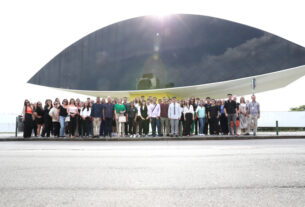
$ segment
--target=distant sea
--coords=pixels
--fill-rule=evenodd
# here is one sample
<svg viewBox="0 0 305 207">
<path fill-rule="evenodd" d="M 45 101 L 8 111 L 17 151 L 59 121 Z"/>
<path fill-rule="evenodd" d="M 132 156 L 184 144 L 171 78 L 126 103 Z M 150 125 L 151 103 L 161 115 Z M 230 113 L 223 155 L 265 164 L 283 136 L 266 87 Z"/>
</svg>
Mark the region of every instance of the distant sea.
<svg viewBox="0 0 305 207">
<path fill-rule="evenodd" d="M 3 132 L 15 132 L 16 122 L 16 118 L 17 114 L 9 113 L 0 113 L 0 133 Z"/>
</svg>

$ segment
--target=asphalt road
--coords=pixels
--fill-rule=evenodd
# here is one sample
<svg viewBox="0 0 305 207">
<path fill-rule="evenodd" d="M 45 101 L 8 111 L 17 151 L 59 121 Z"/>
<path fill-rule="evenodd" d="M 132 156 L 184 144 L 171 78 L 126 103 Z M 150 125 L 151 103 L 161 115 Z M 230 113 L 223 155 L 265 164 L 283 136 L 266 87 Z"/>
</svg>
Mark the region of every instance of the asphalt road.
<svg viewBox="0 0 305 207">
<path fill-rule="evenodd" d="M 198 141 L 112 142 L 30 142 L 0 142 L 0 206 L 40 206 L 118 206 L 143 207 L 158 206 L 162 207 L 181 206 L 185 207 L 192 206 L 204 207 L 209 206 L 250 206 L 305 207 L 305 140 L 301 139 L 295 140 L 288 140 Z"/>
</svg>

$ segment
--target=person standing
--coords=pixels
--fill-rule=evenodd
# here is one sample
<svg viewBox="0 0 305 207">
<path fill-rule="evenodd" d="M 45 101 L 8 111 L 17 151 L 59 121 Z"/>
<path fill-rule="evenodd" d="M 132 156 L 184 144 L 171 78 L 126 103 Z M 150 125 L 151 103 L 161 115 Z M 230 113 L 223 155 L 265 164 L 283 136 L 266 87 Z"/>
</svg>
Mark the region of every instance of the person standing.
<svg viewBox="0 0 305 207">
<path fill-rule="evenodd" d="M 67 112 L 70 118 L 69 127 L 69 132 L 70 138 L 75 138 L 76 121 L 76 120 L 78 113 L 78 109 L 76 105 L 75 106 L 75 101 L 72 97 L 70 100 L 70 102 L 67 108 Z"/>
<path fill-rule="evenodd" d="M 87 138 L 89 135 L 89 127 L 91 112 L 90 104 L 87 100 L 81 110 L 80 114 L 82 125 L 81 123 L 82 127 L 82 132 L 81 136 L 85 136 Z"/>
<path fill-rule="evenodd" d="M 42 135 L 40 136 L 45 137 L 46 134 L 48 138 L 49 136 L 50 138 L 50 136 L 52 125 L 52 119 L 49 115 L 49 113 L 52 107 L 53 107 L 52 102 L 50 99 L 48 99 L 45 101 L 44 112 L 44 126 L 42 131 Z"/>
<path fill-rule="evenodd" d="M 243 134 L 245 134 L 247 130 L 248 126 L 248 122 L 247 105 L 245 101 L 245 98 L 243 97 L 240 98 L 239 113 L 240 127 L 242 135 Z"/>
<path fill-rule="evenodd" d="M 206 98 L 205 109 L 206 115 L 205 119 L 204 134 L 207 135 L 208 135 L 208 131 L 209 131 L 211 135 L 210 125 L 208 117 L 208 113 L 210 109 L 211 106 L 210 97 L 208 97 Z"/>
<path fill-rule="evenodd" d="M 132 137 L 135 138 L 136 136 L 136 122 L 137 118 L 138 110 L 135 106 L 133 101 L 130 102 L 130 107 L 129 107 L 127 112 L 127 116 L 129 127 L 129 132 L 131 139 Z"/>
<path fill-rule="evenodd" d="M 218 119 L 220 114 L 219 112 L 219 108 L 216 104 L 216 102 L 213 98 L 212 100 L 212 103 L 209 111 L 208 114 L 210 125 L 210 130 L 211 128 L 210 133 L 212 135 L 217 135 L 218 133 Z"/>
<path fill-rule="evenodd" d="M 236 103 L 237 114 L 236 117 L 236 129 L 237 135 L 239 135 L 240 121 L 239 117 L 241 116 L 239 116 L 240 112 L 240 104 L 237 100 L 237 97 L 235 96 L 234 95 L 233 99 Z"/>
<path fill-rule="evenodd" d="M 105 128 L 104 137 L 106 137 L 107 136 L 112 137 L 112 123 L 114 119 L 114 104 L 113 106 L 111 97 L 107 97 L 107 103 L 105 103 L 103 110 L 103 118 L 105 122 Z"/>
<path fill-rule="evenodd" d="M 142 136 L 146 136 L 146 137 L 148 136 L 149 128 L 149 123 L 148 108 L 146 104 L 146 101 L 145 100 L 141 102 L 140 110 L 138 114 L 140 114 L 139 132 L 139 135 Z"/>
<path fill-rule="evenodd" d="M 44 114 L 43 116 L 44 110 L 43 112 L 42 104 L 41 102 L 37 102 L 37 106 L 35 111 L 34 113 L 35 119 L 36 117 L 37 127 L 37 135 L 40 136 L 41 134 L 41 130 L 43 123 L 43 118 Z"/>
<path fill-rule="evenodd" d="M 59 137 L 60 126 L 59 121 L 59 104 L 58 102 L 54 102 L 54 107 L 49 111 L 49 115 L 52 119 L 53 133 L 54 137 Z"/>
<path fill-rule="evenodd" d="M 178 137 L 178 129 L 179 121 L 181 117 L 181 108 L 179 104 L 177 102 L 176 97 L 173 97 L 172 99 L 172 103 L 169 105 L 168 110 L 168 119 L 170 120 L 171 130 L 171 137 L 175 136 Z"/>
<path fill-rule="evenodd" d="M 248 124 L 247 135 L 251 134 L 250 133 L 250 125 L 253 124 L 253 135 L 256 136 L 257 130 L 257 121 L 260 117 L 260 105 L 256 100 L 256 96 L 254 95 L 251 96 L 252 101 L 249 103 L 248 107 L 248 111 L 249 119 Z"/>
<path fill-rule="evenodd" d="M 129 109 L 130 105 L 131 104 L 127 102 L 127 97 L 124 97 L 123 99 L 123 103 L 125 107 L 126 111 L 125 116 L 127 116 L 127 113 Z M 128 136 L 128 132 L 131 130 L 128 130 L 129 123 L 126 121 L 124 124 L 125 136 Z"/>
<path fill-rule="evenodd" d="M 230 134 L 231 135 L 233 135 L 231 124 L 231 120 L 233 123 L 234 136 L 237 136 L 236 126 L 237 108 L 236 102 L 233 100 L 232 99 L 232 94 L 228 94 L 228 100 L 225 102 L 224 109 L 225 114 L 228 120 L 228 126 Z"/>
<path fill-rule="evenodd" d="M 204 100 L 201 100 L 199 105 L 196 110 L 196 114 L 199 121 L 199 136 L 204 136 L 204 135 L 203 131 L 204 133 L 205 120 L 206 114 L 205 113 Z"/>
<path fill-rule="evenodd" d="M 220 123 L 222 135 L 228 135 L 229 131 L 228 126 L 228 121 L 224 111 L 225 100 L 221 100 L 220 111 Z"/>
<path fill-rule="evenodd" d="M 192 134 L 197 135 L 198 135 L 198 130 L 197 126 L 198 128 L 198 124 L 197 120 L 198 121 L 196 116 L 194 116 L 194 118 L 193 122 L 191 126 L 191 130 Z M 192 97 L 190 100 L 190 103 L 193 107 L 194 112 L 196 112 L 196 111 L 198 104 L 195 98 L 196 97 Z"/>
<path fill-rule="evenodd" d="M 68 100 L 66 99 L 65 98 L 62 102 L 62 103 L 59 108 L 60 112 L 59 113 L 60 131 L 60 137 L 64 137 L 65 135 L 66 122 L 66 118 L 68 114 L 67 115 Z"/>
<path fill-rule="evenodd" d="M 140 100 L 139 103 L 136 104 L 135 102 L 135 107 L 136 107 L 138 111 L 136 121 L 136 136 L 140 136 L 140 128 L 141 116 L 140 111 L 141 111 L 140 109 L 142 104 L 142 100 Z"/>
<path fill-rule="evenodd" d="M 122 136 L 123 138 L 125 135 L 124 131 L 125 129 L 125 125 L 126 119 L 125 115 L 126 109 L 120 98 L 118 99 L 118 103 L 114 106 L 116 122 L 116 126 L 118 137 Z"/>
<path fill-rule="evenodd" d="M 155 96 L 153 99 L 153 103 L 150 104 L 148 109 L 148 113 L 149 115 L 152 128 L 152 136 L 155 137 L 156 137 L 156 127 L 158 131 L 158 136 L 161 136 L 160 118 L 160 106 L 161 105 L 157 104 L 157 99 Z"/>
<path fill-rule="evenodd" d="M 29 101 L 27 100 L 25 100 L 22 112 L 22 121 L 24 125 L 23 136 L 25 138 L 30 138 L 32 133 L 33 125 L 33 110 Z"/>
<path fill-rule="evenodd" d="M 191 134 L 191 126 L 193 122 L 194 118 L 194 112 L 193 105 L 190 104 L 190 101 L 186 101 L 186 105 L 184 107 L 184 112 L 183 110 L 184 115 L 185 125 L 185 134 L 186 136 L 190 136 Z"/>
<path fill-rule="evenodd" d="M 168 105 L 167 100 L 164 96 L 163 98 L 163 100 L 160 104 L 160 110 L 161 108 L 160 117 L 161 134 L 163 137 L 163 135 L 165 136 L 169 136 L 169 130 L 170 132 L 169 126 L 170 128 L 169 124 L 169 120 L 168 115 L 169 103 Z"/>
<path fill-rule="evenodd" d="M 101 104 L 100 97 L 97 97 L 96 100 L 96 104 L 95 102 L 92 106 L 90 117 L 91 116 L 93 123 L 93 137 L 97 137 L 98 138 L 100 134 L 100 130 L 101 122 L 103 115 L 103 105 Z"/>
<path fill-rule="evenodd" d="M 181 114 L 179 122 L 179 135 L 184 136 L 185 136 L 185 126 L 184 111 L 185 101 L 183 100 L 181 100 L 180 104 L 180 108 Z"/>
</svg>

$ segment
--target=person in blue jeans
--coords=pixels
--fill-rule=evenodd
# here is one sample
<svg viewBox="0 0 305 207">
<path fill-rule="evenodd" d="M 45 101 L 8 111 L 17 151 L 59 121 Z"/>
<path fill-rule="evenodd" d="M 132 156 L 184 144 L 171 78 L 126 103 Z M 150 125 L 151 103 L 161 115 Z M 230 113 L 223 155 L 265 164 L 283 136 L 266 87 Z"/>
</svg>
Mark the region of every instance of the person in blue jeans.
<svg viewBox="0 0 305 207">
<path fill-rule="evenodd" d="M 63 104 L 59 106 L 59 111 L 60 109 L 59 116 L 60 128 L 60 132 L 59 136 L 62 137 L 66 136 L 65 135 L 65 130 L 66 124 L 65 120 L 68 114 L 67 113 L 68 100 L 66 99 L 64 99 L 62 103 Z"/>
<path fill-rule="evenodd" d="M 204 135 L 203 131 L 204 133 L 205 117 L 206 113 L 205 111 L 204 100 L 201 100 L 199 105 L 196 109 L 196 115 L 199 120 L 199 136 L 204 136 Z"/>
</svg>

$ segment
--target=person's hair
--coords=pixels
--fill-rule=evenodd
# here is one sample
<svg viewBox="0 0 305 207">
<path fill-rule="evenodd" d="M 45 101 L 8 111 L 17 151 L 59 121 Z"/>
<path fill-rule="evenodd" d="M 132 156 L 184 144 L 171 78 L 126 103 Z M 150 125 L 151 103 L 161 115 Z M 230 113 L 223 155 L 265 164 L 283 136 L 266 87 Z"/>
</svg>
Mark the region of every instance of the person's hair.
<svg viewBox="0 0 305 207">
<path fill-rule="evenodd" d="M 90 104 L 89 102 L 86 102 L 83 104 L 83 109 L 82 110 L 83 112 L 85 108 L 87 108 L 87 112 L 88 110 L 89 112 Z M 85 107 L 86 103 L 87 103 L 87 107 Z"/>
<path fill-rule="evenodd" d="M 45 108 L 44 106 L 45 109 L 49 107 L 49 105 L 51 109 L 53 107 L 52 100 L 50 99 L 46 99 L 45 104 Z M 51 102 L 50 104 L 48 103 Z"/>
<path fill-rule="evenodd" d="M 240 98 L 240 103 L 246 103 L 245 100 L 245 98 L 243 97 Z"/>
<path fill-rule="evenodd" d="M 66 103 L 68 106 L 69 103 L 67 99 L 63 99 L 62 104 Z"/>
<path fill-rule="evenodd" d="M 29 100 L 25 99 L 24 104 L 24 106 L 27 106 L 27 103 L 30 103 Z"/>
<path fill-rule="evenodd" d="M 183 100 L 181 100 L 180 105 L 182 108 L 185 104 L 185 101 Z"/>
<path fill-rule="evenodd" d="M 206 99 L 210 99 L 210 97 L 206 97 Z"/>
<path fill-rule="evenodd" d="M 37 105 L 37 108 L 43 109 L 42 106 L 42 104 L 39 100 L 36 105 Z M 40 106 L 39 107 L 39 105 L 40 105 Z"/>
<path fill-rule="evenodd" d="M 228 93 L 227 96 L 232 96 L 232 94 L 230 93 Z"/>
<path fill-rule="evenodd" d="M 72 98 L 71 97 L 69 104 L 70 106 L 73 100 L 73 102 L 74 106 L 75 104 L 75 100 Z"/>
<path fill-rule="evenodd" d="M 25 99 L 24 104 L 24 114 L 26 114 L 27 107 L 27 103 L 30 103 L 29 100 Z"/>
</svg>

